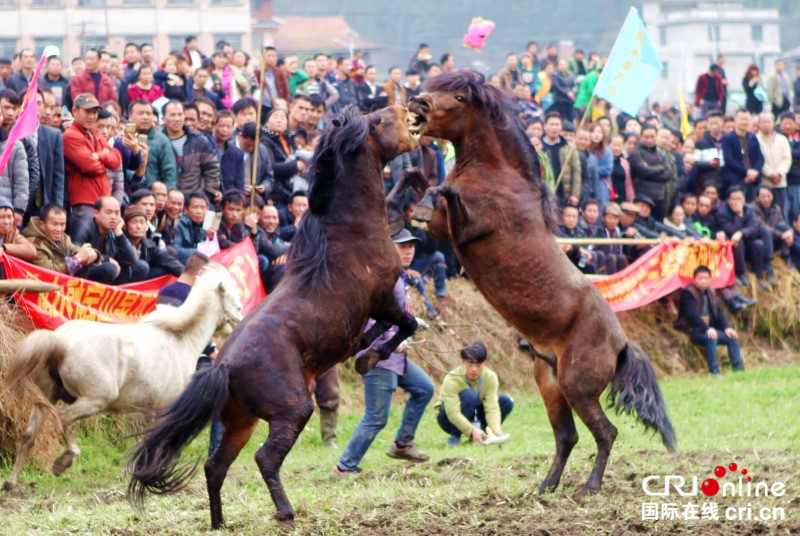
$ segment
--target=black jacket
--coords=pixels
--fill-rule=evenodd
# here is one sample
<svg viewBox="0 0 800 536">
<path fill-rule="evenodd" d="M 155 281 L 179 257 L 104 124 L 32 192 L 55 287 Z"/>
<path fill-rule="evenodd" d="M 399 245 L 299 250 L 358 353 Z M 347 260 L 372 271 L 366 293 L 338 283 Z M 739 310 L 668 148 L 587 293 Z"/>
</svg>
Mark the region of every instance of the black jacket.
<svg viewBox="0 0 800 536">
<path fill-rule="evenodd" d="M 273 177 L 274 179 L 272 191 L 266 196 L 277 204 L 287 205 L 292 192 L 291 178 L 298 174 L 297 160 L 291 154 L 287 154 L 279 138 L 279 134 L 265 129 L 262 133 L 261 143 L 269 150 L 272 162 Z M 294 134 L 288 131 L 285 135 L 289 144 L 290 148 L 294 147 Z"/>
<path fill-rule="evenodd" d="M 271 262 L 287 252 L 289 247 L 289 243 L 283 240 L 278 230 L 269 233 L 263 228 L 259 226 L 256 235 L 253 239 L 258 255 L 263 255 Z"/>
<path fill-rule="evenodd" d="M 666 196 L 667 186 L 674 176 L 665 152 L 657 147 L 647 147 L 640 143 L 629 157 L 630 169 L 635 192 L 639 194 L 644 194 L 656 201 L 664 200 Z"/>
<path fill-rule="evenodd" d="M 728 203 L 723 203 L 717 211 L 715 218 L 715 226 L 717 230 L 724 231 L 729 240 L 735 232 L 741 231 L 744 239 L 747 240 L 758 238 L 759 234 L 759 223 L 752 208 L 747 205 L 743 206 L 743 214 L 739 216 L 733 213 Z"/>
<path fill-rule="evenodd" d="M 723 310 L 718 301 L 714 289 L 709 287 L 705 292 L 708 295 L 710 303 L 709 311 L 710 315 L 710 325 L 705 322 L 701 316 L 702 296 L 700 290 L 695 287 L 693 282 L 681 291 L 679 306 L 679 314 L 678 319 L 675 324 L 675 328 L 688 333 L 697 330 L 707 331 L 710 326 L 717 330 L 723 331 L 729 327 L 728 323 Z"/>
<path fill-rule="evenodd" d="M 138 247 L 132 246 L 139 251 L 139 260 L 145 261 L 150 267 L 156 266 L 161 267 L 173 276 L 180 276 L 184 268 L 180 261 L 171 256 L 165 249 L 159 248 L 155 242 L 145 237 L 141 239 Z"/>
<path fill-rule="evenodd" d="M 65 178 L 62 134 L 57 130 L 48 126 L 40 125 L 37 130 L 38 138 L 38 152 L 40 175 L 41 207 L 52 202 L 64 207 Z"/>
<path fill-rule="evenodd" d="M 71 238 L 74 244 L 80 244 L 89 243 L 102 254 L 101 260 L 106 261 L 110 259 L 114 259 L 122 266 L 133 266 L 138 259 L 132 245 L 124 233 L 116 236 L 113 231 L 106 232 L 104 238 L 95 221 L 91 220 L 81 225 Z"/>
<path fill-rule="evenodd" d="M 382 86 L 378 84 L 375 85 L 375 90 L 373 93 L 367 83 L 357 85 L 356 92 L 358 105 L 361 110 L 368 113 L 385 107 L 388 103 L 388 98 Z"/>
</svg>

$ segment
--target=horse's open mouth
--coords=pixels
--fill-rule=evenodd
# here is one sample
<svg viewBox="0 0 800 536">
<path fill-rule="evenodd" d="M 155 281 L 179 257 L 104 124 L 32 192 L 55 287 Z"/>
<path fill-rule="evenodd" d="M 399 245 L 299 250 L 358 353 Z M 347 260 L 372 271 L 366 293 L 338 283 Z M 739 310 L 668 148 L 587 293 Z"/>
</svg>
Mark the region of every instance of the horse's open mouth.
<svg viewBox="0 0 800 536">
<path fill-rule="evenodd" d="M 413 112 L 409 112 L 407 116 L 407 126 L 409 131 L 415 138 L 419 138 L 426 124 L 426 119 L 424 115 Z"/>
</svg>

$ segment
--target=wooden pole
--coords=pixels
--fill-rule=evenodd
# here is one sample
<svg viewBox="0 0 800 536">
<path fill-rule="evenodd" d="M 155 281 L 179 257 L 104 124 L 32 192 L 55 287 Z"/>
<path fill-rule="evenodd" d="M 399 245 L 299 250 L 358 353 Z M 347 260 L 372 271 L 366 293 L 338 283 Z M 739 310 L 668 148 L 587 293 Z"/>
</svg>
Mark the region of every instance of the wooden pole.
<svg viewBox="0 0 800 536">
<path fill-rule="evenodd" d="M 259 83 L 259 97 L 257 111 L 257 125 L 255 137 L 255 145 L 252 156 L 252 165 L 250 203 L 249 205 L 251 212 L 254 205 L 255 189 L 257 177 L 259 156 L 260 136 L 262 127 L 261 123 L 263 100 L 266 72 L 266 68 L 264 64 L 264 55 L 262 50 L 262 64 L 261 77 Z"/>
<path fill-rule="evenodd" d="M 657 245 L 663 241 L 660 239 L 647 239 L 625 238 L 566 238 L 556 237 L 556 242 L 559 244 L 584 246 L 585 245 Z"/>
<path fill-rule="evenodd" d="M 7 280 L 0 280 L 0 294 L 33 293 L 46 293 L 61 289 L 61 286 L 56 284 L 44 282 L 32 279 L 11 279 Z"/>
</svg>

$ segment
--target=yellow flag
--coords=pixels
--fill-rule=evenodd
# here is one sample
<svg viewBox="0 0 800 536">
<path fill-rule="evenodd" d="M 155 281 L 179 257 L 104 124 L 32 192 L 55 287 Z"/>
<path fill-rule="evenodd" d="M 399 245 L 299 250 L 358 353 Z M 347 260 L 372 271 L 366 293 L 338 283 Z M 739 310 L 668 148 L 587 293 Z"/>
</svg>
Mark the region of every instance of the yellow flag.
<svg viewBox="0 0 800 536">
<path fill-rule="evenodd" d="M 685 141 L 693 130 L 692 126 L 689 120 L 687 107 L 686 106 L 684 94 L 684 90 L 682 88 L 680 91 L 680 130 Z"/>
</svg>

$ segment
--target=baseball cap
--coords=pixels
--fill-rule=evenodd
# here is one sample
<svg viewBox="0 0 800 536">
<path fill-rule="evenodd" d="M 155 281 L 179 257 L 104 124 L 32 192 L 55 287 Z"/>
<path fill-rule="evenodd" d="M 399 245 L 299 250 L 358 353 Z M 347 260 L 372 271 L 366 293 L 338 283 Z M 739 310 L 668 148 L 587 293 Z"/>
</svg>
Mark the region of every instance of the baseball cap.
<svg viewBox="0 0 800 536">
<path fill-rule="evenodd" d="M 603 215 L 608 214 L 616 216 L 621 216 L 622 212 L 620 205 L 615 202 L 610 202 L 605 205 L 603 211 Z"/>
<path fill-rule="evenodd" d="M 0 197 L 0 209 L 9 209 L 14 210 L 14 208 L 11 202 L 8 198 L 1 196 Z"/>
<path fill-rule="evenodd" d="M 100 109 L 101 107 L 97 99 L 92 95 L 88 93 L 83 93 L 75 97 L 73 106 L 76 108 L 86 109 L 87 110 L 96 109 Z"/>
<path fill-rule="evenodd" d="M 633 213 L 638 214 L 640 211 L 638 207 L 634 203 L 630 202 L 623 202 L 621 205 L 621 210 L 624 212 Z"/>
<path fill-rule="evenodd" d="M 412 241 L 418 241 L 420 240 L 411 233 L 411 232 L 406 229 L 402 229 L 391 237 L 394 243 L 404 243 Z"/>
</svg>

